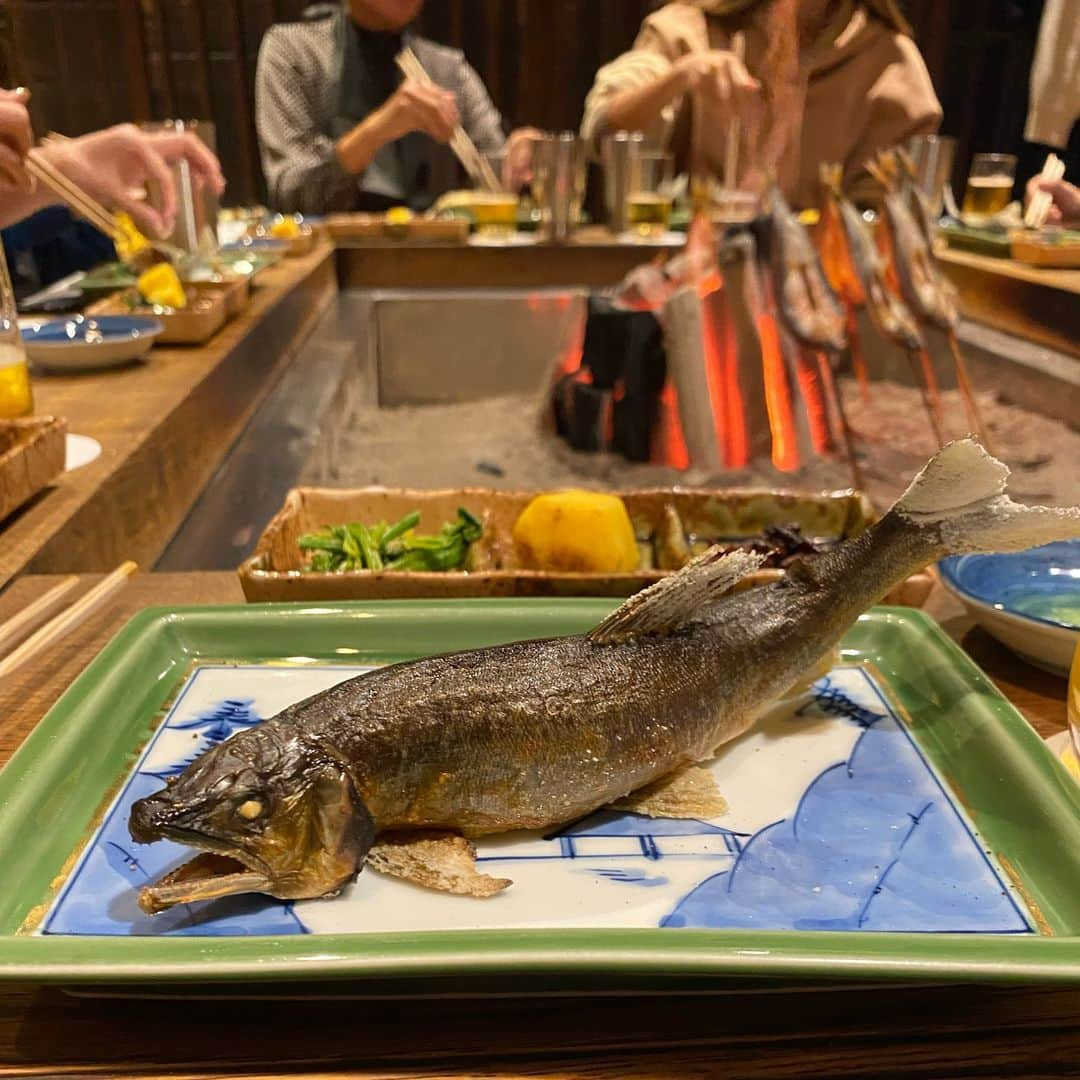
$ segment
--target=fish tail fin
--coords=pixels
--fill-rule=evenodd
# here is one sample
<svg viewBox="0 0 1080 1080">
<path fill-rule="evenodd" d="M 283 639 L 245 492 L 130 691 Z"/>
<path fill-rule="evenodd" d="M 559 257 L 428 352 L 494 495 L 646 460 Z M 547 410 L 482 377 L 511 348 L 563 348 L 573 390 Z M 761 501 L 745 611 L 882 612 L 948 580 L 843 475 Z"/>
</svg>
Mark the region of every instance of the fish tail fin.
<svg viewBox="0 0 1080 1080">
<path fill-rule="evenodd" d="M 917 475 L 890 512 L 939 536 L 942 554 L 1016 551 L 1046 543 L 1080 536 L 1080 508 L 1028 506 L 1014 502 L 1005 491 L 1010 470 L 971 437 L 946 444 Z"/>
</svg>

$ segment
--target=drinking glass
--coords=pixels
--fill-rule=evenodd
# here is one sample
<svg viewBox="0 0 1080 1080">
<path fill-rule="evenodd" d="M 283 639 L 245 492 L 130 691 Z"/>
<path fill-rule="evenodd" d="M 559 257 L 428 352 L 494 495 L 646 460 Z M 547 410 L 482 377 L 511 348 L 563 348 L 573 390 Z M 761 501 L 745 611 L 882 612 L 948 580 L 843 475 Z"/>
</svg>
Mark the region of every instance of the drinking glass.
<svg viewBox="0 0 1080 1080">
<path fill-rule="evenodd" d="M 628 223 L 626 218 L 628 185 L 630 180 L 631 164 L 635 157 L 642 152 L 644 137 L 643 132 L 620 130 L 606 137 L 601 148 L 604 182 L 605 205 L 608 227 L 616 234 L 625 232 Z"/>
<path fill-rule="evenodd" d="M 0 244 L 0 418 L 6 419 L 30 415 L 33 411 L 33 402 L 25 350 L 18 327 L 16 302 L 3 249 Z"/>
<path fill-rule="evenodd" d="M 1001 212 L 1010 203 L 1015 179 L 1017 159 L 1013 154 L 975 154 L 969 174 L 961 213 L 977 218 L 989 218 Z"/>
<path fill-rule="evenodd" d="M 544 230 L 549 240 L 556 242 L 565 242 L 580 222 L 586 183 L 586 164 L 585 145 L 574 131 L 542 136 L 534 141 L 535 161 L 533 188 L 541 213 Z"/>
<path fill-rule="evenodd" d="M 673 206 L 673 159 L 671 154 L 655 151 L 640 150 L 631 158 L 626 213 L 629 231 L 641 237 L 655 237 L 664 234 L 668 229 Z"/>
<path fill-rule="evenodd" d="M 200 192 L 196 190 L 188 162 L 184 158 L 170 165 L 177 196 L 177 209 L 176 224 L 171 235 L 165 241 L 194 255 L 207 246 L 217 248 L 218 196 L 209 186 Z M 139 125 L 143 130 L 151 132 L 170 131 L 194 133 L 212 152 L 216 153 L 216 131 L 213 123 L 199 120 L 168 120 L 161 122 L 152 122 Z M 162 197 L 158 185 L 152 182 L 147 185 L 149 203 L 159 209 L 162 205 Z"/>
<path fill-rule="evenodd" d="M 920 135 L 910 138 L 908 149 L 916 168 L 918 186 L 926 200 L 928 209 L 934 221 L 941 216 L 946 188 L 950 183 L 955 155 L 956 138 L 936 135 Z"/>
</svg>

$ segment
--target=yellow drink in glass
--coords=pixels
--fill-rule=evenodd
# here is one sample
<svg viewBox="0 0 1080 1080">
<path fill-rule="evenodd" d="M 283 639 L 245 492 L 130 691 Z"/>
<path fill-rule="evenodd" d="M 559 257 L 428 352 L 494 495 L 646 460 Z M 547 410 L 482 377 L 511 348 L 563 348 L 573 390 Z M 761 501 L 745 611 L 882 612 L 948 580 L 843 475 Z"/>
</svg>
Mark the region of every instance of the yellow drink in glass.
<svg viewBox="0 0 1080 1080">
<path fill-rule="evenodd" d="M 1079 644 L 1074 655 L 1066 701 L 1066 708 L 1071 740 L 1071 754 L 1067 751 L 1063 756 L 1063 761 L 1076 778 L 1080 781 L 1080 646 Z"/>
<path fill-rule="evenodd" d="M 667 231 L 673 207 L 673 201 L 671 197 L 659 193 L 644 191 L 631 193 L 627 200 L 627 219 L 632 229 L 644 235 L 658 234 Z"/>
<path fill-rule="evenodd" d="M 8 343 L 0 343 L 0 420 L 25 416 L 33 413 L 33 399 L 25 353 L 21 346 Z"/>
<path fill-rule="evenodd" d="M 507 237 L 513 235 L 517 229 L 518 198 L 514 193 L 476 192 L 473 197 L 471 208 L 478 233 L 488 236 L 498 236 Z"/>
<path fill-rule="evenodd" d="M 961 212 L 966 215 L 993 216 L 1004 210 L 1011 200 L 1014 181 L 1007 175 L 972 177 L 968 180 Z"/>
</svg>

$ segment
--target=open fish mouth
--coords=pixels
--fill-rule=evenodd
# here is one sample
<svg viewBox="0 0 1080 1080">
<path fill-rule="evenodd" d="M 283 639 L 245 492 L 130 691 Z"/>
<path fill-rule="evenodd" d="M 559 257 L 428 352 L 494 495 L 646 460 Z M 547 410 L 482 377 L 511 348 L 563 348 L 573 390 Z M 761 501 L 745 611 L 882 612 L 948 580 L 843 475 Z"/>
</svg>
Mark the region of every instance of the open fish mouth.
<svg viewBox="0 0 1080 1080">
<path fill-rule="evenodd" d="M 220 897 L 242 893 L 269 891 L 273 882 L 267 875 L 250 867 L 232 856 L 209 852 L 203 852 L 155 882 L 141 889 L 138 898 L 139 907 L 147 914 L 157 914 L 178 904 L 215 899 Z"/>
</svg>

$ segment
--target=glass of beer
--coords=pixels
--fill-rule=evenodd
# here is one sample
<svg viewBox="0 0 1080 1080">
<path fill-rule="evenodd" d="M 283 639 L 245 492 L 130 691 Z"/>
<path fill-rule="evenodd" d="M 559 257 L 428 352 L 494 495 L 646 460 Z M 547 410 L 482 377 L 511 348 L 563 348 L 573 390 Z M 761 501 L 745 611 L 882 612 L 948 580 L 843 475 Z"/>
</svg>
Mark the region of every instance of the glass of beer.
<svg viewBox="0 0 1080 1080">
<path fill-rule="evenodd" d="M 631 234 L 644 238 L 655 238 L 667 233 L 673 207 L 673 159 L 671 154 L 640 149 L 631 159 L 627 199 L 626 203 L 628 230 Z"/>
<path fill-rule="evenodd" d="M 998 214 L 1007 207 L 1011 200 L 1015 177 L 1017 160 L 1015 156 L 1006 154 L 975 154 L 967 182 L 961 214 L 979 221 L 984 221 Z"/>
</svg>

